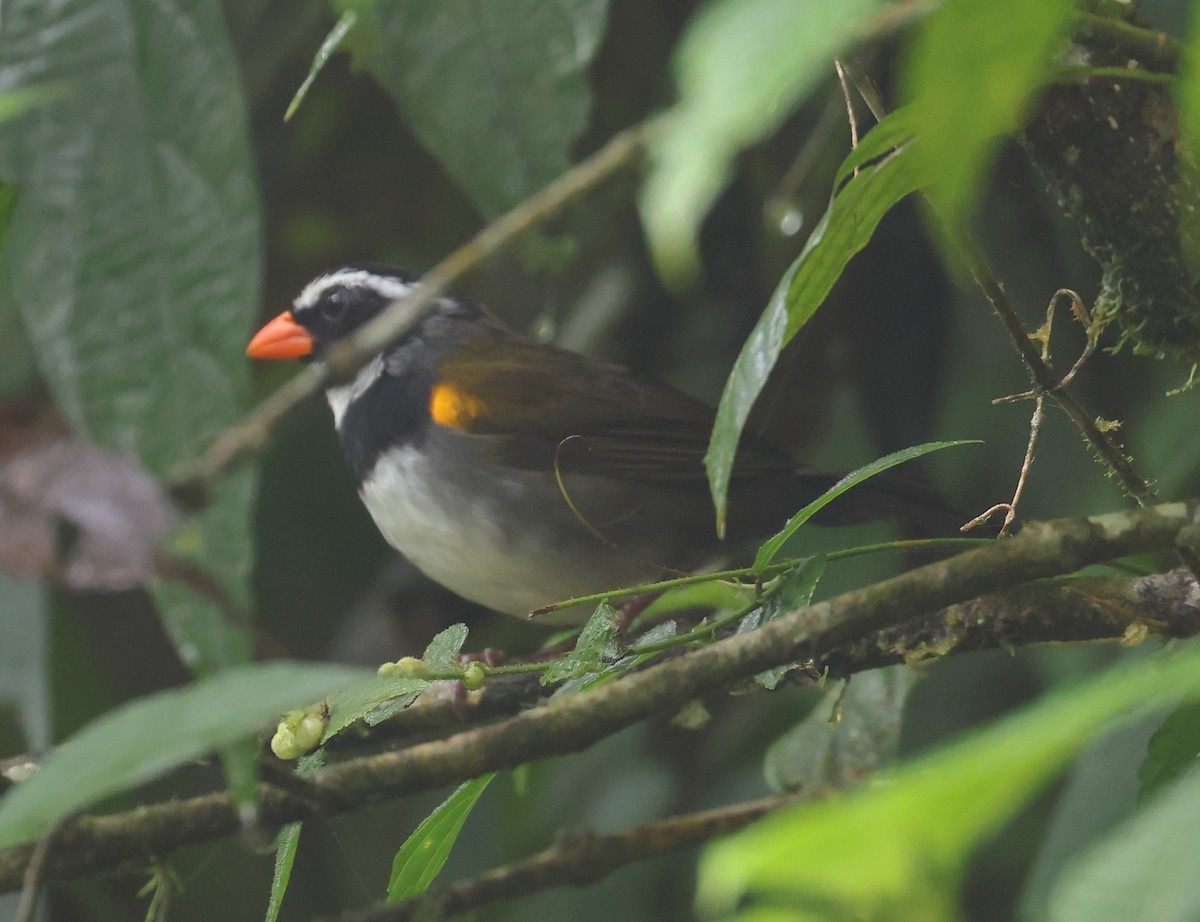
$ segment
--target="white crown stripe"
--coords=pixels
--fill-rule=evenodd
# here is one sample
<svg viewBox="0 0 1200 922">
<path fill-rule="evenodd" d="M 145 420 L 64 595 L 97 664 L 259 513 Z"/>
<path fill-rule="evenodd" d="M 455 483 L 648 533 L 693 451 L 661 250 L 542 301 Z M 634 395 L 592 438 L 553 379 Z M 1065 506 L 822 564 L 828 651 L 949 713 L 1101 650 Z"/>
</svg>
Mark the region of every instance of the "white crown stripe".
<svg viewBox="0 0 1200 922">
<path fill-rule="evenodd" d="M 368 288 L 389 299 L 396 300 L 403 297 L 413 290 L 414 285 L 395 278 L 391 278 L 368 271 L 357 270 L 339 270 L 320 277 L 309 283 L 293 302 L 294 310 L 306 310 L 315 306 L 323 293 L 333 287 Z"/>
</svg>

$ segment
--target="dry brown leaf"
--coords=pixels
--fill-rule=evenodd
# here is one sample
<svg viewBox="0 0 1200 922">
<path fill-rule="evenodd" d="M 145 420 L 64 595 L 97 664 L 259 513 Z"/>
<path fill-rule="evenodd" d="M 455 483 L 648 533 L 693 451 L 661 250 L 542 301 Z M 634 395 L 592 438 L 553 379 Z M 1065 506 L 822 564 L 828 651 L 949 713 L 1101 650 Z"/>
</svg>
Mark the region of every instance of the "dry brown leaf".
<svg viewBox="0 0 1200 922">
<path fill-rule="evenodd" d="M 78 590 L 122 590 L 143 584 L 155 572 L 156 546 L 177 517 L 160 484 L 133 459 L 63 432 L 53 421 L 0 411 L 0 568 L 21 576 L 56 580 Z"/>
</svg>

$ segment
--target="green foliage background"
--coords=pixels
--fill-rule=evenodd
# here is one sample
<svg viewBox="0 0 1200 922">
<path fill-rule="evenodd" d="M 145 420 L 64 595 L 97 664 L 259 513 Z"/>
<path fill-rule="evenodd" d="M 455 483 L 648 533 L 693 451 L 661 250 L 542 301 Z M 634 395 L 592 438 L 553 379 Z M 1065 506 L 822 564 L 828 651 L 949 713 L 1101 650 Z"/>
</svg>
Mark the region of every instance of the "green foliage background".
<svg viewBox="0 0 1200 922">
<path fill-rule="evenodd" d="M 483 5 L 443 0 L 162 2 L 8 0 L 0 10 L 0 99 L 24 100 L 0 125 L 0 179 L 17 192 L 0 256 L 0 394 L 54 405 L 79 433 L 136 455 L 158 476 L 192 456 L 292 371 L 250 367 L 241 350 L 257 321 L 280 311 L 311 276 L 346 261 L 373 259 L 424 269 L 624 127 L 683 101 L 671 130 L 641 171 L 623 174 L 475 274 L 461 287 L 512 325 L 627 364 L 716 402 L 737 367 L 722 418 L 743 422 L 760 387 L 773 435 L 815 466 L 848 468 L 928 439 L 985 439 L 987 451 L 961 449 L 928 457 L 925 472 L 971 514 L 1009 496 L 1024 451 L 1029 409 L 990 401 L 1026 387 L 1026 375 L 980 297 L 945 270 L 938 235 L 903 193 L 923 185 L 955 234 L 973 233 L 1032 330 L 1056 288 L 1071 287 L 1094 299 L 1099 274 L 1007 135 L 1019 121 L 1072 14 L 1068 2 L 953 3 L 859 50 L 890 100 L 917 102 L 889 128 L 922 143 L 852 179 L 837 172 L 851 145 L 828 58 L 860 41 L 888 6 L 868 0 L 727 0 L 721 3 L 555 0 Z M 420 652 L 447 623 L 468 622 L 471 647 L 531 648 L 546 632 L 485 614 L 422 580 L 385 547 L 352 492 L 323 405 L 315 400 L 284 421 L 257 467 L 228 479 L 209 508 L 172 535 L 170 549 L 204 565 L 290 657 L 363 664 Z M 713 718 L 699 731 L 661 721 L 621 733 L 591 751 L 497 778 L 479 800 L 447 864 L 447 877 L 470 874 L 548 845 L 556 828 L 611 829 L 763 794 L 769 777 L 820 779 L 848 757 L 812 758 L 816 692 L 786 685 L 780 691 L 706 701 Z M 119 702 L 246 661 L 252 644 L 208 603 L 172 585 L 115 597 L 73 594 L 0 576 L 0 755 L 57 742 Z M 1048 794 L 1004 814 L 996 839 L 968 856 L 961 899 L 941 891 L 930 917 L 1040 918 L 1081 918 L 1104 866 L 1075 860 L 1135 811 L 1137 769 L 1161 714 L 1093 743 Z M 1056 687 L 1145 652 L 1081 646 L 979 654 L 938 663 L 912 679 L 893 674 L 853 684 L 877 746 L 852 756 L 863 767 L 928 750 Z M 1200 492 L 1200 432 L 1195 391 L 1166 399 L 1188 369 L 1123 353 L 1095 355 L 1077 383 L 1083 400 L 1106 418 L 1122 419 L 1124 444 L 1168 499 Z M 396 849 L 446 792 L 306 825 L 280 919 L 302 919 L 383 898 Z M 686 853 L 624 870 L 585 894 L 567 888 L 486 913 L 486 918 L 691 918 L 696 860 Z M 228 840 L 178 855 L 171 919 L 256 918 L 266 907 L 272 855 Z M 1022 513 L 1026 519 L 1108 512 L 1125 503 L 1063 419 L 1050 415 Z M 55 889 L 54 913 L 91 921 L 134 917 L 138 880 L 125 877 Z M 1181 787 L 1152 802 L 1131 842 L 1178 835 L 1177 854 L 1200 857 L 1171 821 L 1197 812 L 1195 790 Z M 323 68 L 290 123 L 281 118 L 335 20 L 355 15 L 343 54 Z M 855 237 L 809 238 L 836 185 L 863 215 Z M 890 563 L 831 564 L 820 596 L 886 576 Z M 1143 3 L 1149 21 L 1186 42 L 1190 3 Z M 803 536 L 812 548 L 888 538 L 886 525 Z M 212 767 L 194 767 L 154 791 L 182 793 L 221 783 Z M 1180 92 L 1191 133 L 1200 92 L 1190 57 Z M 1076 355 L 1083 337 L 1061 320 L 1054 354 Z M 1182 858 L 1159 892 L 1195 877 Z M 1194 740 L 1193 723 L 1176 717 L 1174 742 Z M 820 262 L 792 273 L 806 240 Z"/>
</svg>

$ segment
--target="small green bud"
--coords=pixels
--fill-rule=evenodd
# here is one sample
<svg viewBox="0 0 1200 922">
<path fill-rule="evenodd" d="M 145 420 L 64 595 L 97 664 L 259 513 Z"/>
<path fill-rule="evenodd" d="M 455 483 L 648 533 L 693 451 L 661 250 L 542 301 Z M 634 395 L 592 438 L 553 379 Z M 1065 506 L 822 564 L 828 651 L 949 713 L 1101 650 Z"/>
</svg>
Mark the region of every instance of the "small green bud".
<svg viewBox="0 0 1200 922">
<path fill-rule="evenodd" d="M 485 683 L 487 676 L 487 671 L 481 663 L 477 662 L 471 662 L 464 670 L 461 681 L 464 687 L 471 692 L 482 688 Z"/>
<path fill-rule="evenodd" d="M 276 757 L 282 760 L 291 760 L 299 757 L 303 752 L 296 744 L 294 727 L 289 723 L 289 718 L 285 717 L 279 724 L 271 740 L 270 745 L 272 751 Z"/>
<path fill-rule="evenodd" d="M 270 744 L 273 753 L 281 760 L 290 760 L 295 759 L 312 751 L 320 745 L 327 723 L 327 719 L 324 704 L 317 704 L 304 709 L 288 712 L 280 721 Z"/>
<path fill-rule="evenodd" d="M 402 678 L 428 678 L 432 673 L 430 667 L 422 660 L 416 657 L 406 656 L 395 662 L 396 670 L 393 677 Z"/>
</svg>

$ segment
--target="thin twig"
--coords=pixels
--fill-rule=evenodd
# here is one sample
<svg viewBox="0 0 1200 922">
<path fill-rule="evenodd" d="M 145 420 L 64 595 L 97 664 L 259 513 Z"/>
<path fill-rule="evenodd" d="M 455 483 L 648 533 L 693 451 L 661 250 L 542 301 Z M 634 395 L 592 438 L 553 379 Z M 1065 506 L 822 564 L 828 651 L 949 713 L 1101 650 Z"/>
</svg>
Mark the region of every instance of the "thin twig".
<svg viewBox="0 0 1200 922">
<path fill-rule="evenodd" d="M 531 228 L 545 221 L 571 202 L 621 169 L 633 163 L 642 152 L 648 140 L 658 129 L 659 121 L 648 121 L 627 129 L 615 135 L 598 151 L 484 228 L 469 242 L 450 254 L 423 276 L 420 284 L 405 298 L 389 307 L 351 337 L 330 350 L 327 365 L 332 379 L 344 379 L 362 367 L 408 327 L 410 314 L 445 291 L 449 285 Z"/>
<path fill-rule="evenodd" d="M 591 604 L 645 594 L 656 593 L 691 585 L 712 582 L 739 582 L 749 579 L 751 585 L 765 577 L 775 575 L 794 568 L 804 562 L 800 557 L 778 561 L 760 569 L 753 566 L 687 575 L 626 588 L 615 589 L 566 599 L 531 610 L 529 616 L 534 617 L 578 605 Z M 936 538 L 932 539 L 903 539 L 829 551 L 823 554 L 828 561 L 856 558 L 882 552 L 897 552 L 951 550 L 957 551 L 978 545 L 983 539 Z"/>
<path fill-rule="evenodd" d="M 1064 388 L 1070 384 L 1081 367 L 1094 352 L 1105 325 L 1096 321 L 1087 309 L 1081 297 L 1072 289 L 1059 289 L 1055 294 L 1048 308 L 1047 325 L 1051 323 L 1055 306 L 1058 299 L 1064 297 L 1068 299 L 1072 314 L 1083 327 L 1086 337 L 1085 347 L 1067 374 L 1059 381 L 1058 389 Z M 1049 357 L 1048 352 L 1044 358 L 1048 361 Z"/>
<path fill-rule="evenodd" d="M 1005 515 L 998 536 L 1005 536 L 1009 534 L 1016 517 L 1019 504 L 1029 477 L 1035 455 L 1036 445 L 1045 414 L 1045 393 L 1038 393 L 1035 398 L 1035 408 L 1031 415 L 1030 432 L 1018 479 L 1012 498 L 1007 502 L 999 503 L 994 505 L 962 526 L 960 531 L 967 532 L 985 523 L 997 512 L 1003 511 Z"/>
<path fill-rule="evenodd" d="M 846 70 L 840 59 L 835 58 L 834 65 L 840 88 L 842 92 L 848 122 L 851 134 L 851 148 L 857 148 L 859 141 L 858 124 L 851 93 L 849 87 Z M 858 168 L 854 169 L 854 175 L 858 175 Z"/>
<path fill-rule="evenodd" d="M 768 206 L 783 203 L 790 205 L 795 200 L 797 192 L 814 166 L 830 145 L 832 135 L 838 124 L 843 107 L 836 95 L 831 93 L 815 124 L 807 134 L 798 152 L 767 199 Z"/>
<path fill-rule="evenodd" d="M 1052 72 L 1047 78 L 1047 83 L 1060 84 L 1082 83 L 1089 80 L 1132 80 L 1145 83 L 1164 84 L 1173 84 L 1177 79 L 1175 74 L 1153 72 L 1135 68 L 1109 67 L 1066 67 Z"/>
<path fill-rule="evenodd" d="M 1061 388 L 1053 370 L 1042 358 L 1024 329 L 1003 288 L 973 248 L 959 239 L 956 244 L 972 276 L 1010 335 L 1010 339 L 1026 365 L 1035 388 L 1050 393 L 1076 425 L 1128 494 L 1144 507 L 1154 501 L 1155 497 L 1149 486 L 1134 469 L 1130 460 L 1109 434 L 1100 429 L 1072 396 Z"/>
<path fill-rule="evenodd" d="M 24 872 L 21 894 L 13 922 L 32 922 L 36 908 L 41 879 L 41 871 L 58 827 L 53 827 L 44 833 L 37 841 Z"/>
<path fill-rule="evenodd" d="M 1139 63 L 1147 63 L 1173 71 L 1177 68 L 1181 52 L 1180 43 L 1162 31 L 1145 28 L 1112 16 L 1080 11 L 1077 15 L 1078 33 L 1083 36 L 1101 36 L 1110 41 L 1132 49 L 1139 55 Z"/>
<path fill-rule="evenodd" d="M 989 520 L 993 514 L 1002 510 L 1006 513 L 998 536 L 1009 534 L 1034 461 L 1037 442 L 1045 416 L 1046 389 L 1036 387 L 1030 391 L 995 399 L 993 403 L 1005 403 L 1023 399 L 1033 399 L 1035 403 L 1026 450 L 1013 496 L 1009 502 L 996 504 L 964 525 L 961 530 L 967 532 Z M 1040 358 L 1047 367 L 1052 367 L 1050 346 L 1056 305 L 1061 298 L 1068 298 L 1073 316 L 1083 325 L 1086 335 L 1086 344 L 1079 357 L 1065 376 L 1058 381 L 1055 389 L 1060 390 L 1070 383 L 1096 347 L 1103 326 L 1095 322 L 1078 294 L 1070 289 L 1059 289 L 1049 301 L 1044 326 L 1028 338 L 1041 342 Z"/>
<path fill-rule="evenodd" d="M 1035 401 L 1034 411 L 1031 415 L 1030 428 L 1026 451 L 1020 470 L 1018 479 L 1010 505 L 1010 509 L 1000 531 L 1000 535 L 1006 535 L 1010 532 L 1018 507 L 1026 486 L 1035 456 L 1037 442 L 1045 416 L 1045 394 L 1039 394 Z"/>
<path fill-rule="evenodd" d="M 872 17 L 867 22 L 861 33 L 864 38 L 882 38 L 906 26 L 914 20 L 931 13 L 941 5 L 935 0 L 899 0 L 884 6 Z"/>
</svg>

